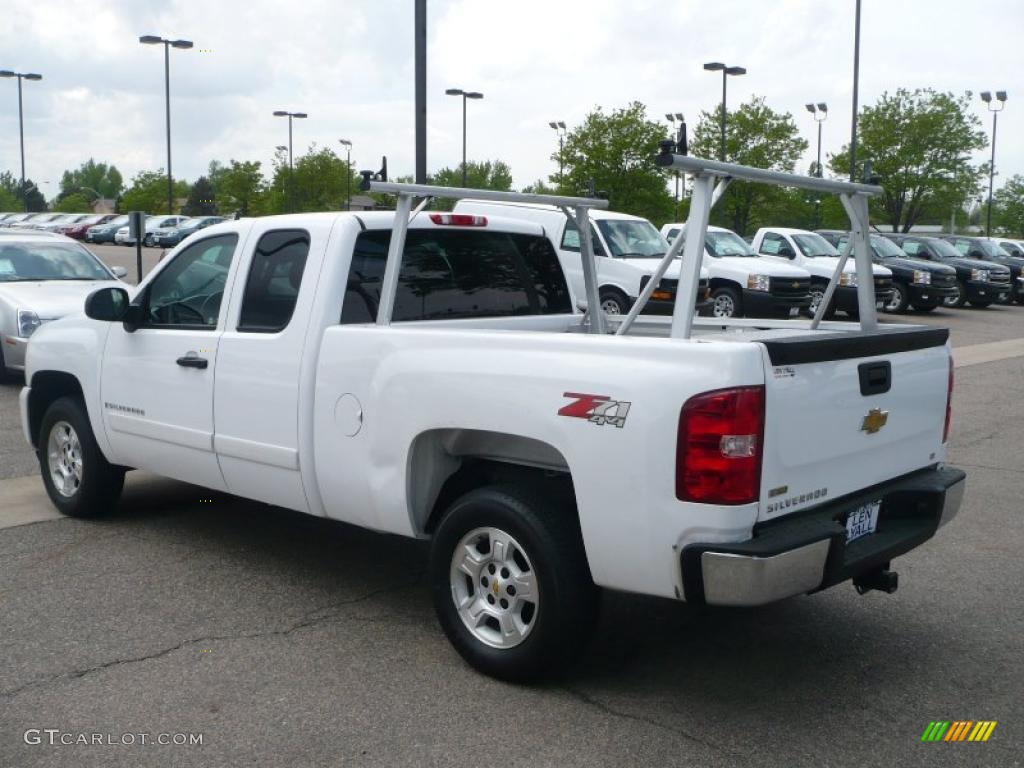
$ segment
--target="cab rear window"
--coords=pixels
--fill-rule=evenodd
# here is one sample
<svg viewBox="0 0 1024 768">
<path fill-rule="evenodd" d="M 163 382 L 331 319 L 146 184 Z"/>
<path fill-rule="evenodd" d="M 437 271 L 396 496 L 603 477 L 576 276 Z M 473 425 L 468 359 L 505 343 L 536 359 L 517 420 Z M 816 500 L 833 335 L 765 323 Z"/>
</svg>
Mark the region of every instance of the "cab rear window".
<svg viewBox="0 0 1024 768">
<path fill-rule="evenodd" d="M 547 237 L 484 231 L 424 229 L 408 231 L 392 320 L 397 321 L 560 314 L 572 312 L 568 288 L 557 256 Z M 361 233 L 356 241 L 341 316 L 341 323 L 372 323 L 376 317 L 391 230 L 373 230 Z"/>
</svg>

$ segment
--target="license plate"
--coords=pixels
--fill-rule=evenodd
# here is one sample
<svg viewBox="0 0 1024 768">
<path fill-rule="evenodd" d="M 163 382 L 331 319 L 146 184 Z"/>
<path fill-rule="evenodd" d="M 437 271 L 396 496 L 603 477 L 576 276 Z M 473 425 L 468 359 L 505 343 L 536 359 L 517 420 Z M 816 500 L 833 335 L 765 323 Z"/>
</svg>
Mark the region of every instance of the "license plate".
<svg viewBox="0 0 1024 768">
<path fill-rule="evenodd" d="M 789 309 L 789 317 L 794 317 L 798 316 L 799 312 L 799 308 L 797 307 L 793 307 Z"/>
<path fill-rule="evenodd" d="M 881 501 L 879 500 L 863 505 L 849 514 L 846 522 L 847 534 L 847 544 L 863 536 L 874 532 L 876 528 Z"/>
</svg>

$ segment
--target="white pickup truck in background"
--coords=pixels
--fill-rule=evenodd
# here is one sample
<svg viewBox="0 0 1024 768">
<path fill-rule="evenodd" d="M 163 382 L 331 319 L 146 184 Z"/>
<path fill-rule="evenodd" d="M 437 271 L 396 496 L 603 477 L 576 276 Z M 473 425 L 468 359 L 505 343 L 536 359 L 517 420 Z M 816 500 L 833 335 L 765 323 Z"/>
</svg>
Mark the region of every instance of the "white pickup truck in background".
<svg viewBox="0 0 1024 768">
<path fill-rule="evenodd" d="M 753 237 L 751 244 L 752 250 L 762 256 L 775 259 L 801 267 L 811 274 L 810 303 L 806 313 L 813 316 L 824 296 L 826 288 L 836 269 L 840 256 L 839 251 L 819 234 L 806 230 L 777 227 L 760 228 Z M 837 309 L 854 318 L 858 313 L 857 276 L 853 262 L 846 262 L 830 306 L 824 316 L 832 317 Z M 892 271 L 876 264 L 873 268 L 876 308 L 881 308 L 888 300 L 892 291 Z"/>
<path fill-rule="evenodd" d="M 811 281 L 810 273 L 798 267 L 762 258 L 741 238 L 729 229 L 708 225 L 705 237 L 704 264 L 710 275 L 711 314 L 718 318 L 749 317 L 795 317 L 809 306 Z M 670 243 L 685 232 L 685 223 L 669 223 L 662 227 L 661 233 Z"/>
<path fill-rule="evenodd" d="M 653 272 L 658 260 L 667 252 L 669 245 L 650 221 L 641 217 L 605 210 L 594 210 L 590 214 L 599 287 L 599 298 L 602 309 L 609 315 L 625 314 L 637 299 Z M 455 212 L 506 217 L 534 222 L 542 225 L 558 254 L 573 294 L 581 303 L 584 297 L 580 237 L 575 222 L 558 207 L 547 205 L 499 202 L 468 199 L 458 201 Z M 671 313 L 674 306 L 679 267 L 676 263 L 668 270 L 646 306 L 649 313 Z M 697 303 L 702 306 L 707 298 L 709 273 L 703 269 Z"/>
<path fill-rule="evenodd" d="M 593 633 L 600 587 L 715 605 L 755 606 L 851 580 L 861 589 L 896 589 L 889 561 L 928 540 L 959 508 L 965 473 L 945 466 L 953 372 L 946 330 L 908 326 L 864 330 L 833 322 L 813 332 L 805 321 L 696 321 L 691 337 L 679 336 L 676 322 L 691 315 L 699 273 L 688 266 L 672 318 L 581 315 L 573 304 L 560 262 L 541 225 L 517 219 L 411 210 L 414 196 L 455 196 L 469 191 L 377 183 L 373 190 L 398 194 L 398 212 L 300 214 L 225 222 L 201 231 L 174 249 L 134 291 L 108 287 L 90 295 L 84 313 L 42 326 L 30 341 L 21 407 L 24 434 L 38 453 L 43 482 L 53 504 L 66 515 L 102 515 L 117 503 L 126 470 L 138 468 L 278 506 L 431 542 L 429 574 L 438 619 L 455 648 L 477 669 L 508 680 L 530 680 L 562 670 Z M 491 192 L 492 201 L 552 203 L 573 209 L 583 222 L 603 201 Z M 582 255 L 586 295 L 595 296 L 594 258 L 586 237 Z"/>
</svg>

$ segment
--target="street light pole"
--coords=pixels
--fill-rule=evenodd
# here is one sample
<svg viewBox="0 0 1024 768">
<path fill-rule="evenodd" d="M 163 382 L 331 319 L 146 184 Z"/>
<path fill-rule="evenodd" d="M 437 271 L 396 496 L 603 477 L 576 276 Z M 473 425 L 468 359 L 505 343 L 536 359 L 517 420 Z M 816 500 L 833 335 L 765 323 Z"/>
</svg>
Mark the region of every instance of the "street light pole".
<svg viewBox="0 0 1024 768">
<path fill-rule="evenodd" d="M 19 73 L 8 70 L 0 71 L 0 77 L 9 78 L 13 77 L 17 78 L 18 98 L 19 130 L 21 173 L 21 188 L 23 201 L 27 213 L 28 207 L 27 191 L 25 188 L 25 166 L 24 143 L 23 117 L 22 94 L 22 79 L 37 81 L 42 79 L 42 75 L 35 73 Z"/>
<path fill-rule="evenodd" d="M 857 135 L 858 117 L 859 83 L 860 38 L 861 26 L 861 0 L 856 0 L 855 15 L 854 67 L 853 78 L 852 107 L 850 153 L 850 182 L 856 182 L 857 178 L 856 164 L 857 160 Z"/>
<path fill-rule="evenodd" d="M 139 37 L 139 42 L 143 44 L 163 44 L 165 56 L 165 103 L 167 158 L 167 176 L 168 214 L 173 214 L 173 187 L 171 157 L 171 129 L 169 87 L 169 51 L 170 47 L 181 49 L 189 49 L 193 48 L 193 42 L 181 39 L 175 40 L 164 39 L 158 36 L 147 35 Z"/>
<path fill-rule="evenodd" d="M 817 124 L 817 158 L 815 172 L 814 174 L 820 178 L 823 176 L 822 161 L 822 123 L 827 119 L 828 105 L 822 101 L 816 104 L 812 103 L 805 104 L 806 108 L 812 115 Z"/>
<path fill-rule="evenodd" d="M 676 132 L 675 125 L 679 121 L 679 130 L 675 137 L 677 145 L 682 141 L 685 130 L 685 119 L 683 113 L 666 113 L 666 118 L 673 127 L 673 132 Z M 675 201 L 677 209 L 680 198 L 680 175 L 679 171 L 674 171 L 675 183 Z"/>
<path fill-rule="evenodd" d="M 300 119 L 308 118 L 308 114 L 303 112 L 290 112 L 283 110 L 274 110 L 273 116 L 288 117 L 288 154 L 289 174 L 288 185 L 289 189 L 287 195 L 289 212 L 293 212 L 292 208 L 294 204 L 293 158 L 293 129 L 292 122 L 293 118 Z"/>
<path fill-rule="evenodd" d="M 340 139 L 339 142 L 341 145 L 346 147 L 346 210 L 351 211 L 351 166 L 350 157 L 352 145 L 352 141 L 345 139 Z"/>
<path fill-rule="evenodd" d="M 992 132 L 989 187 L 987 211 L 986 237 L 991 237 L 991 227 L 993 196 L 995 154 L 997 121 L 998 113 L 1004 109 L 1007 98 L 1007 91 L 996 91 L 996 102 L 998 106 L 993 105 L 991 92 L 985 91 L 979 94 L 992 114 Z"/>
<path fill-rule="evenodd" d="M 564 147 L 564 138 L 567 131 L 565 121 L 550 121 L 549 126 L 556 131 L 559 142 L 559 185 L 562 185 L 564 178 L 564 167 L 563 155 Z"/>
<path fill-rule="evenodd" d="M 744 67 L 736 66 L 728 66 L 721 62 L 711 62 L 703 64 L 703 68 L 708 71 L 722 71 L 722 92 L 721 115 L 721 123 L 720 130 L 721 134 L 720 145 L 720 160 L 724 162 L 726 159 L 726 129 L 727 107 L 727 77 L 731 75 L 735 76 L 744 75 L 747 71 Z"/>
<path fill-rule="evenodd" d="M 478 92 L 466 91 L 462 89 L 454 88 L 448 88 L 445 93 L 452 96 L 462 96 L 462 123 L 462 186 L 467 187 L 467 162 L 466 158 L 467 136 L 467 129 L 466 106 L 467 99 L 483 99 L 483 94 Z"/>
</svg>

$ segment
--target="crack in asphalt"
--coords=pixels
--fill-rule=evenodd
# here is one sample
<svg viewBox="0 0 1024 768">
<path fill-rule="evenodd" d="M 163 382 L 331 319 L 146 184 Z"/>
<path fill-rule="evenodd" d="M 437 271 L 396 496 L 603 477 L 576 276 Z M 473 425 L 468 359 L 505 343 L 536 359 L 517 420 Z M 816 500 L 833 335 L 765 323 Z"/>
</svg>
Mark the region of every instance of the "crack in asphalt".
<svg viewBox="0 0 1024 768">
<path fill-rule="evenodd" d="M 717 752 L 736 758 L 747 757 L 746 753 L 736 751 L 716 743 L 705 740 L 682 729 L 670 726 L 649 717 L 619 710 L 580 690 L 572 687 L 563 685 L 561 689 L 566 691 L 569 695 L 596 710 L 613 717 L 642 723 L 673 734 Z"/>
<path fill-rule="evenodd" d="M 211 635 L 185 640 L 173 646 L 132 658 L 113 660 L 82 669 L 67 672 L 31 681 L 20 686 L 0 692 L 0 699 L 9 699 L 29 689 L 41 687 L 63 680 L 74 680 L 112 667 L 148 661 L 163 657 L 189 646 L 201 643 L 229 640 L 241 640 L 288 635 L 298 630 L 325 623 L 342 616 L 326 612 L 363 602 L 383 595 L 414 587 L 420 583 L 422 573 L 412 580 L 386 586 L 356 597 L 335 602 L 307 612 L 302 619 L 282 629 L 245 633 L 233 633 L 221 635 Z"/>
</svg>

